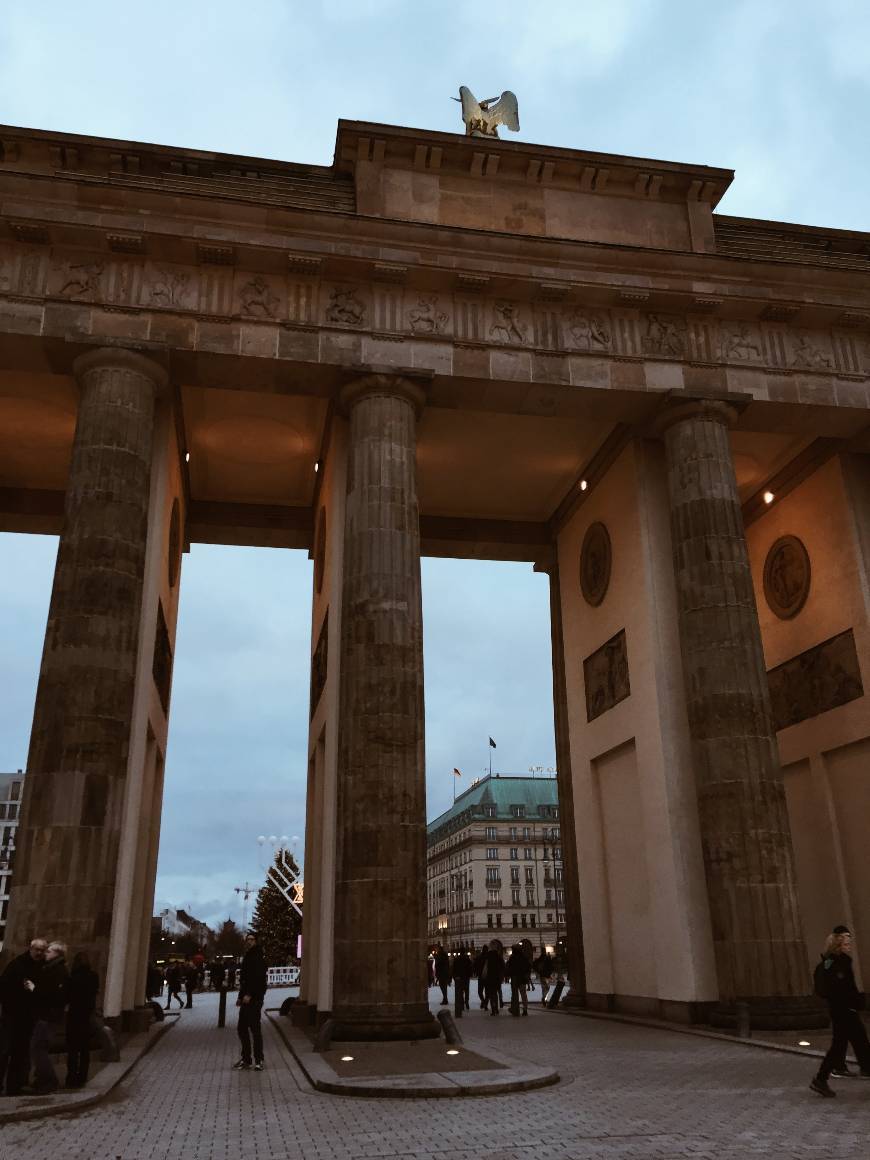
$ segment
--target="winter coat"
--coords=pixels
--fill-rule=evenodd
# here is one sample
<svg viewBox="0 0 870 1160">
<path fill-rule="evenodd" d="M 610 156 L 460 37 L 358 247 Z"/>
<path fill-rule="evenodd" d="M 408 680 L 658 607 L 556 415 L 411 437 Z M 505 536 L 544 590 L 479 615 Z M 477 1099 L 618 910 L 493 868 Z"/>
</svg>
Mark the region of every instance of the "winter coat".
<svg viewBox="0 0 870 1160">
<path fill-rule="evenodd" d="M 0 979 L 0 999 L 4 1020 L 14 1023 L 28 1023 L 33 1020 L 35 1012 L 34 992 L 27 989 L 24 985 L 25 979 L 36 983 L 45 965 L 43 960 L 34 960 L 28 950 L 8 963 Z"/>
<path fill-rule="evenodd" d="M 249 995 L 251 1001 L 255 1003 L 262 1003 L 267 989 L 267 968 L 262 948 L 257 944 L 246 951 L 241 963 L 239 979 L 239 999 Z"/>
<path fill-rule="evenodd" d="M 60 956 L 46 962 L 36 981 L 33 994 L 36 1019 L 52 1022 L 60 1022 L 69 1000 L 69 973 L 64 956 Z"/>
<path fill-rule="evenodd" d="M 855 981 L 851 957 L 847 954 L 842 953 L 823 957 L 825 985 L 825 997 L 831 1010 L 842 1011 L 864 1009 L 865 997 L 858 989 Z"/>
<path fill-rule="evenodd" d="M 531 965 L 525 954 L 521 951 L 514 949 L 509 958 L 506 965 L 506 973 L 512 984 L 517 985 L 527 985 L 531 978 Z"/>
<path fill-rule="evenodd" d="M 545 953 L 540 956 L 535 962 L 535 967 L 541 979 L 548 979 L 554 974 L 555 966 L 554 960 L 549 954 Z"/>
<path fill-rule="evenodd" d="M 453 974 L 455 979 L 466 983 L 470 979 L 473 965 L 470 957 L 467 952 L 463 951 L 456 956 L 453 961 Z"/>
<path fill-rule="evenodd" d="M 68 985 L 68 1019 L 86 1023 L 96 1007 L 96 998 L 99 988 L 99 979 L 97 974 L 90 966 L 78 965 L 70 971 Z"/>
<path fill-rule="evenodd" d="M 435 972 L 436 977 L 439 983 L 443 982 L 448 984 L 451 980 L 451 964 L 450 959 L 446 951 L 441 950 L 436 954 L 434 962 Z"/>
<path fill-rule="evenodd" d="M 504 980 L 504 962 L 501 951 L 490 949 L 486 953 L 482 969 L 482 975 L 488 988 L 499 987 Z"/>
</svg>

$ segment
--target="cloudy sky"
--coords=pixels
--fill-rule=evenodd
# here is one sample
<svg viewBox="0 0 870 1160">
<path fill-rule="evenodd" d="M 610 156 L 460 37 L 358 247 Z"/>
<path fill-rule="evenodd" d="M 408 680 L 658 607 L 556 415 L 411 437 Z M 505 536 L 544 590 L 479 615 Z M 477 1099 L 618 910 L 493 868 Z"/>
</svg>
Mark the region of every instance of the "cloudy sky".
<svg viewBox="0 0 870 1160">
<path fill-rule="evenodd" d="M 331 162 L 338 117 L 461 131 L 453 94 L 463 82 L 481 97 L 512 87 L 519 97 L 523 141 L 735 168 L 736 181 L 718 209 L 726 213 L 870 231 L 868 136 L 870 97 L 870 2 L 858 0 L 718 0 L 551 0 L 548 4 L 386 0 L 152 0 L 141 6 L 106 0 L 41 0 L 37 5 L 6 4 L 0 16 L 0 123 L 324 164 Z M 304 553 L 195 546 L 184 562 L 157 903 L 186 906 L 207 922 L 243 914 L 234 887 L 263 880 L 259 834 L 303 834 L 311 566 Z M 494 767 L 510 773 L 554 764 L 547 583 L 526 565 L 429 560 L 423 561 L 429 815 L 450 805 L 455 765 L 470 779 L 486 767 L 488 734 L 498 740 Z M 0 549 L 0 771 L 24 766 L 56 545 L 51 538 L 3 535 Z"/>
</svg>

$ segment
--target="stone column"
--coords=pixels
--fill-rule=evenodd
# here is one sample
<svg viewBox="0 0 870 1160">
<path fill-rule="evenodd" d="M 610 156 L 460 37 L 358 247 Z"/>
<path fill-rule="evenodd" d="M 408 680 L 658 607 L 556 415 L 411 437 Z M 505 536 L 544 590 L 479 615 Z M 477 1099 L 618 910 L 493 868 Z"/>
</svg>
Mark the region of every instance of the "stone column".
<svg viewBox="0 0 870 1160">
<path fill-rule="evenodd" d="M 567 946 L 569 993 L 564 1002 L 566 1006 L 585 1007 L 587 995 L 585 957 L 576 837 L 573 783 L 569 730 L 560 578 L 558 548 L 554 545 L 551 559 L 534 564 L 534 570 L 547 573 L 549 578 L 554 715 L 554 725 L 563 873 L 565 932 Z M 557 901 L 556 912 L 560 909 Z"/>
<path fill-rule="evenodd" d="M 81 392 L 65 502 L 65 519 L 59 545 L 35 707 L 10 908 L 9 946 L 17 951 L 36 935 L 63 940 L 73 950 L 86 950 L 104 980 L 119 849 L 139 636 L 156 397 L 166 386 L 166 372 L 146 357 L 119 349 L 100 349 L 80 356 L 73 367 Z"/>
<path fill-rule="evenodd" d="M 737 411 L 722 401 L 698 400 L 674 405 L 659 418 L 666 450 L 681 649 L 721 1006 L 718 1017 L 727 1019 L 735 1001 L 749 1001 L 755 1026 L 774 1026 L 804 1006 L 793 997 L 807 996 L 810 989 L 797 900 L 792 845 L 739 496 L 731 456 L 729 430 Z"/>
<path fill-rule="evenodd" d="M 416 485 L 416 420 L 426 398 L 420 386 L 400 376 L 372 375 L 346 386 L 340 400 L 350 422 L 343 563 L 340 668 L 333 999 L 334 1039 L 406 1039 L 435 1036 L 441 1031 L 428 1010 L 426 975 L 426 842 L 422 628 L 418 509 Z"/>
</svg>

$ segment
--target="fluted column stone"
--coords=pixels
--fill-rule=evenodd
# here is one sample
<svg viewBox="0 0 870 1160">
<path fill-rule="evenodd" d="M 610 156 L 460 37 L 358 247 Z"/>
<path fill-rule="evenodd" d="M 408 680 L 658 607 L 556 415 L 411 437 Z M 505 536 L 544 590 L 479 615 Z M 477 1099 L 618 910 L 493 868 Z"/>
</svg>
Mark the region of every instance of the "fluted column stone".
<svg viewBox="0 0 870 1160">
<path fill-rule="evenodd" d="M 722 1011 L 726 1013 L 736 1001 L 750 1001 L 755 1025 L 774 1024 L 785 1008 L 798 1009 L 793 997 L 807 996 L 810 988 L 797 899 L 793 851 L 747 547 L 728 433 L 736 413 L 730 405 L 712 399 L 673 405 L 659 420 L 666 448 L 680 636 L 688 718 L 692 742 L 701 831 Z"/>
<path fill-rule="evenodd" d="M 429 1012 L 425 968 L 426 944 L 426 841 L 422 621 L 418 503 L 416 485 L 416 422 L 426 396 L 419 385 L 400 376 L 372 375 L 346 386 L 340 400 L 350 423 L 344 543 L 341 620 L 333 1009 L 335 1038 L 404 1039 L 436 1036 L 440 1029 Z"/>
<path fill-rule="evenodd" d="M 73 950 L 87 950 L 100 976 L 104 976 L 111 922 L 126 778 L 140 623 L 156 398 L 166 387 L 165 371 L 149 359 L 133 352 L 109 348 L 92 351 L 78 358 L 73 369 L 81 391 L 65 501 L 65 520 L 60 538 L 35 705 L 13 879 L 7 945 L 18 950 L 36 935 L 63 940 Z"/>
</svg>

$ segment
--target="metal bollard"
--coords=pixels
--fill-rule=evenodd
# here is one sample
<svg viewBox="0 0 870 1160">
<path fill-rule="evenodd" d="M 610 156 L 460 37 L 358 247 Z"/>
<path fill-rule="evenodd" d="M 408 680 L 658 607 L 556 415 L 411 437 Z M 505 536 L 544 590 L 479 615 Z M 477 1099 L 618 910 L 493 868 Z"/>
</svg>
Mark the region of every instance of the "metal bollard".
<svg viewBox="0 0 870 1160">
<path fill-rule="evenodd" d="M 750 1011 L 749 1004 L 745 1002 L 738 1002 L 736 1005 L 736 1036 L 742 1038 L 751 1038 Z"/>
<path fill-rule="evenodd" d="M 442 1009 L 438 1012 L 437 1017 L 442 1026 L 447 1044 L 463 1044 L 462 1036 L 455 1024 L 450 1012 Z"/>
<path fill-rule="evenodd" d="M 227 988 L 222 985 L 219 992 L 219 1002 L 218 1025 L 219 1028 L 224 1028 L 226 1023 Z"/>
</svg>

